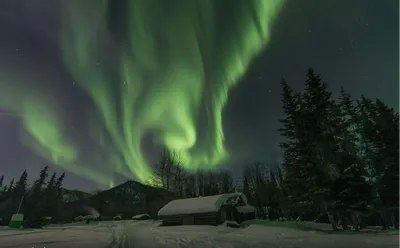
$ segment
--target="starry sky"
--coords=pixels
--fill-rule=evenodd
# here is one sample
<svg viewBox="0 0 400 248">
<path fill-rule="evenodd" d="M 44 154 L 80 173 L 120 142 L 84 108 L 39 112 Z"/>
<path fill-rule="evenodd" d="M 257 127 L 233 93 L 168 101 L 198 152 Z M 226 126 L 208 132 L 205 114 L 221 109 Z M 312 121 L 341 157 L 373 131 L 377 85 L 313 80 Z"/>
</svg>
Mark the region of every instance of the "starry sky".
<svg viewBox="0 0 400 248">
<path fill-rule="evenodd" d="M 342 86 L 356 98 L 362 94 L 373 98 L 377 97 L 398 110 L 399 93 L 399 2 L 395 0 L 340 0 L 330 1 L 310 0 L 286 1 L 272 0 L 262 8 L 254 4 L 248 13 L 240 10 L 246 7 L 243 0 L 232 0 L 225 6 L 209 7 L 206 0 L 197 8 L 178 0 L 170 1 L 172 7 L 137 4 L 129 13 L 129 5 L 108 5 L 106 15 L 98 1 L 90 0 L 66 6 L 59 0 L 2 0 L 0 7 L 0 175 L 5 175 L 7 181 L 20 175 L 25 168 L 33 178 L 45 164 L 57 172 L 68 171 L 64 186 L 87 190 L 116 184 L 128 178 L 143 180 L 146 176 L 146 164 L 153 163 L 163 147 L 186 150 L 184 154 L 188 168 L 229 168 L 237 174 L 245 161 L 258 160 L 274 163 L 279 159 L 279 119 L 283 117 L 280 99 L 280 80 L 283 75 L 294 88 L 301 90 L 306 70 L 310 65 L 320 73 L 336 95 Z M 201 26 L 196 42 L 192 43 L 192 27 L 181 21 L 189 16 Z M 194 50 L 201 50 L 202 64 L 196 62 Z M 142 30 L 140 22 L 148 22 Z"/>
</svg>

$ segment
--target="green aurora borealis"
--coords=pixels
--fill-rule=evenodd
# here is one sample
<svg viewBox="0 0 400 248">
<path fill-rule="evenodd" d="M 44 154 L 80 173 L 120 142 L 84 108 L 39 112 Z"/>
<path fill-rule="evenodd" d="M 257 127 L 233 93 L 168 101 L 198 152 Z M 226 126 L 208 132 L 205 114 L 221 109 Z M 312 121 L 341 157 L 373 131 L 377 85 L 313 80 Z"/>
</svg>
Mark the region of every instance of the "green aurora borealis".
<svg viewBox="0 0 400 248">
<path fill-rule="evenodd" d="M 251 62 L 268 44 L 272 24 L 283 5 L 282 0 L 236 0 L 234 7 L 231 1 L 201 0 L 147 0 L 127 1 L 122 26 L 124 39 L 116 41 L 110 29 L 110 0 L 64 0 L 60 38 L 63 61 L 75 84 L 92 99 L 92 103 L 82 123 L 91 131 L 85 134 L 93 141 L 93 159 L 82 160 L 82 148 L 79 142 L 66 132 L 67 127 L 59 108 L 57 99 L 39 89 L 22 90 L 20 83 L 2 84 L 0 94 L 0 106 L 23 116 L 24 142 L 36 152 L 58 166 L 103 185 L 112 185 L 112 173 L 118 173 L 144 182 L 149 178 L 151 159 L 145 156 L 142 147 L 143 137 L 150 135 L 154 144 L 183 153 L 187 170 L 199 168 L 215 168 L 229 158 L 229 151 L 225 150 L 222 116 L 229 94 L 229 90 L 237 84 Z M 100 168 L 86 165 L 106 160 L 109 166 Z M 108 59 L 110 52 L 115 61 Z M 199 128 L 200 121 L 206 128 Z M 20 74 L 20 80 L 27 80 Z"/>
</svg>

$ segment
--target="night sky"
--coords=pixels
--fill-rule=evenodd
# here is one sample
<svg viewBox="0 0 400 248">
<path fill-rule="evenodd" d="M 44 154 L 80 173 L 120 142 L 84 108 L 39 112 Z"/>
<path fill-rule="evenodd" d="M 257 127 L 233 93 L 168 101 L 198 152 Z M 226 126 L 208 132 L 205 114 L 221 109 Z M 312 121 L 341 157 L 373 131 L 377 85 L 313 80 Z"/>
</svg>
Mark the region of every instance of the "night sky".
<svg viewBox="0 0 400 248">
<path fill-rule="evenodd" d="M 25 168 L 31 177 L 36 177 L 41 167 L 48 165 L 57 172 L 68 171 L 64 186 L 84 190 L 116 184 L 128 178 L 136 179 L 145 178 L 146 164 L 154 163 L 158 154 L 163 147 L 185 150 L 189 168 L 228 168 L 237 173 L 244 162 L 254 160 L 275 162 L 280 158 L 278 120 L 283 117 L 280 99 L 280 80 L 283 75 L 290 85 L 300 90 L 303 85 L 306 69 L 311 66 L 322 75 L 336 95 L 342 86 L 355 97 L 362 95 L 383 100 L 390 106 L 398 110 L 399 92 L 399 2 L 395 0 L 304 0 L 288 1 L 279 7 L 276 0 L 260 0 L 269 3 L 264 12 L 257 7 L 242 13 L 247 1 L 229 0 L 225 7 L 211 8 L 204 2 L 200 12 L 179 0 L 167 1 L 172 6 L 136 6 L 130 15 L 129 7 L 109 5 L 106 17 L 102 19 L 99 0 L 78 1 L 84 5 L 70 4 L 70 11 L 57 0 L 1 0 L 0 8 L 0 175 L 5 175 L 7 181 L 20 175 Z M 190 23 L 181 21 L 197 15 L 203 29 L 197 33 L 197 42 L 193 42 Z M 195 58 L 197 49 L 202 52 L 201 64 Z M 250 13 L 258 16 L 254 25 L 249 21 Z M 222 130 L 224 134 L 225 150 L 220 143 Z M 148 29 L 140 29 L 139 22 L 146 22 Z M 254 36 L 255 31 L 264 32 L 264 36 Z M 219 117 L 223 124 L 219 130 Z M 275 18 L 264 17 L 263 13 Z"/>
</svg>

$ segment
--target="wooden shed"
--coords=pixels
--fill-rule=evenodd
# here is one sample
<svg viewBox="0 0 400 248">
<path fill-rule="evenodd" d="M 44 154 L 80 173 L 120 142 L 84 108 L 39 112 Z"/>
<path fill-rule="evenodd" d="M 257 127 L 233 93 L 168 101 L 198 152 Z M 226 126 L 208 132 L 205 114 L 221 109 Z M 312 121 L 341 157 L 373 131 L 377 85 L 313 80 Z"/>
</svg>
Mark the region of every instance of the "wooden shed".
<svg viewBox="0 0 400 248">
<path fill-rule="evenodd" d="M 233 221 L 240 222 L 254 217 L 255 208 L 247 204 L 247 199 L 242 193 L 233 193 L 229 194 L 225 194 L 203 197 L 192 198 L 173 200 L 160 209 L 157 216 L 162 220 L 163 225 L 219 225 L 226 221 Z"/>
</svg>

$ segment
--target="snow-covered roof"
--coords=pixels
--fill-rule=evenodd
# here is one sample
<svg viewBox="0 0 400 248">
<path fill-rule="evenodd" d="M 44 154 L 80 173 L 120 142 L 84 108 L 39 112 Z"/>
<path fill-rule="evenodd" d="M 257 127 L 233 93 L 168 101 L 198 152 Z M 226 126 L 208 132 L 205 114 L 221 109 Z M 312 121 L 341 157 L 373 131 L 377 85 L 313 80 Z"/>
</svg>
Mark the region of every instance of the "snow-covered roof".
<svg viewBox="0 0 400 248">
<path fill-rule="evenodd" d="M 229 194 L 224 194 L 211 196 L 192 198 L 174 200 L 165 205 L 164 207 L 159 210 L 158 215 L 159 216 L 177 215 L 184 214 L 204 213 L 213 212 L 217 212 L 225 201 L 231 197 L 234 196 L 242 197 L 243 201 L 247 204 L 247 199 L 243 194 L 239 193 L 233 193 Z"/>
<path fill-rule="evenodd" d="M 256 208 L 253 206 L 246 204 L 248 205 L 236 207 L 237 211 L 241 213 L 251 213 L 256 211 Z"/>
</svg>

